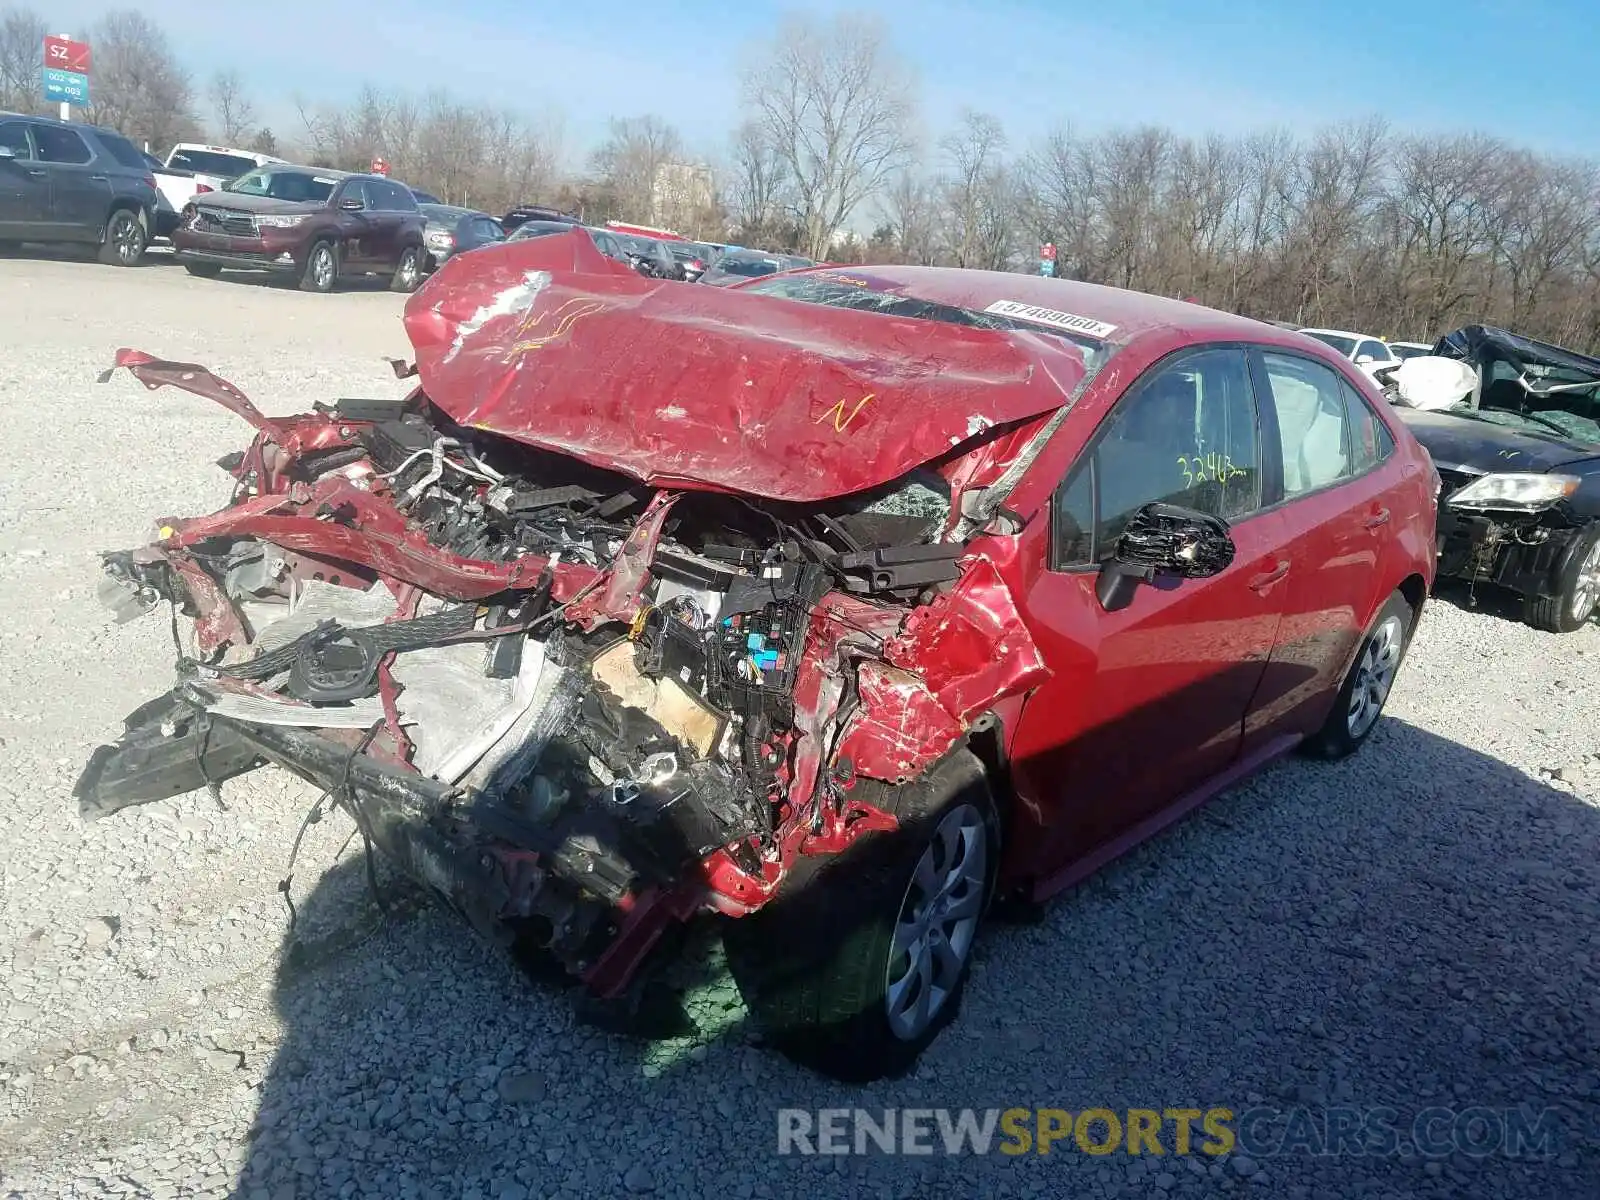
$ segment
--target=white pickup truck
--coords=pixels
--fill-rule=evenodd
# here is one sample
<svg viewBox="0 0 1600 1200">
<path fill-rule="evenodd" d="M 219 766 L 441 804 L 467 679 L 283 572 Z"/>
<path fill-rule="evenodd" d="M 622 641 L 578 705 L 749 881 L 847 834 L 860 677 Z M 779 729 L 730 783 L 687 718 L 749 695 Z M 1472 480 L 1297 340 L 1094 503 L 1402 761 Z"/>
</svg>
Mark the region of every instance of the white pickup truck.
<svg viewBox="0 0 1600 1200">
<path fill-rule="evenodd" d="M 221 189 L 223 184 L 259 166 L 287 161 L 277 157 L 241 149 L 194 143 L 178 143 L 172 147 L 164 164 L 147 154 L 159 193 L 155 235 L 167 239 L 176 227 L 183 208 L 197 194 Z"/>
</svg>

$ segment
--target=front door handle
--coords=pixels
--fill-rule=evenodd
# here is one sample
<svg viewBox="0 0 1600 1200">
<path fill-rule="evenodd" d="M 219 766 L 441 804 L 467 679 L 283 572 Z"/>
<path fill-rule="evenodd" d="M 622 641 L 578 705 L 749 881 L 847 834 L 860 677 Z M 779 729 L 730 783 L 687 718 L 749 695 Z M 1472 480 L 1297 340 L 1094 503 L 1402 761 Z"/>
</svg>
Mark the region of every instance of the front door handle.
<svg viewBox="0 0 1600 1200">
<path fill-rule="evenodd" d="M 27 170 L 27 174 L 32 177 L 39 178 L 45 178 L 47 173 L 44 169 L 34 168 Z"/>
<path fill-rule="evenodd" d="M 108 182 L 108 176 L 105 174 L 93 174 L 89 177 L 94 181 Z"/>
<path fill-rule="evenodd" d="M 1367 529 L 1376 529 L 1388 523 L 1390 519 L 1390 511 L 1383 507 L 1378 507 L 1368 515 L 1364 524 Z"/>
<path fill-rule="evenodd" d="M 1248 581 L 1248 585 L 1252 590 L 1263 591 L 1284 578 L 1290 570 L 1290 563 L 1286 560 L 1280 560 L 1269 570 L 1251 577 Z"/>
</svg>

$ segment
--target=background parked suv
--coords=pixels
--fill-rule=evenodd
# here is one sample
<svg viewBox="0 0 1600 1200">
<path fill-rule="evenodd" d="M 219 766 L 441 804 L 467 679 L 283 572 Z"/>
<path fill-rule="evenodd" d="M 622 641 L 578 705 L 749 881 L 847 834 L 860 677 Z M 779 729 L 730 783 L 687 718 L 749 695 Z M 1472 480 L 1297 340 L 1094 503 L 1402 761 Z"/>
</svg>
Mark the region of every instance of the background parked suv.
<svg viewBox="0 0 1600 1200">
<path fill-rule="evenodd" d="M 0 113 L 0 242 L 73 242 L 99 245 L 101 262 L 129 267 L 140 262 L 154 227 L 157 193 L 156 182 L 140 151 L 125 138 L 111 130 L 41 118 Z"/>
<path fill-rule="evenodd" d="M 173 239 L 177 257 L 193 275 L 214 276 L 226 268 L 275 272 L 297 278 L 301 289 L 327 293 L 341 277 L 362 274 L 388 275 L 392 290 L 412 292 L 424 276 L 424 218 L 410 189 L 382 177 L 276 164 L 258 168 L 187 205 Z"/>
</svg>

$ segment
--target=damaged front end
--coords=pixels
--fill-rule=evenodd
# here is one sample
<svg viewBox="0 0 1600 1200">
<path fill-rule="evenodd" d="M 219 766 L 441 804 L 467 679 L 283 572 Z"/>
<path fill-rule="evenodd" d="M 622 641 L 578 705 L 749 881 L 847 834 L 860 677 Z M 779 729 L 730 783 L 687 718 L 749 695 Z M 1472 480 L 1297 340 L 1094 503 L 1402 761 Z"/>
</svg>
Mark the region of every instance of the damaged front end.
<svg viewBox="0 0 1600 1200">
<path fill-rule="evenodd" d="M 105 556 L 101 597 L 121 621 L 168 606 L 180 657 L 173 691 L 129 714 L 122 738 L 94 752 L 75 790 L 85 820 L 222 782 L 269 762 L 307 779 L 350 814 L 365 839 L 494 939 L 531 938 L 604 998 L 623 995 L 665 930 L 704 911 L 740 917 L 768 901 L 800 856 L 837 853 L 895 820 L 858 796 L 857 778 L 908 781 L 944 756 L 993 703 L 1037 684 L 1045 669 L 994 566 L 943 537 L 957 522 L 950 478 L 972 476 L 975 463 L 923 468 L 844 498 L 801 503 L 642 483 L 638 477 L 456 422 L 419 387 L 405 401 L 336 401 L 294 418 L 266 419 L 236 388 L 199 367 L 121 351 L 117 362 L 150 387 L 174 385 L 219 401 L 256 427 L 250 448 L 219 463 L 236 481 L 231 503 L 206 517 L 161 519 L 154 544 Z"/>
<path fill-rule="evenodd" d="M 1439 466 L 1441 487 L 1438 523 L 1439 575 L 1476 583 L 1491 583 L 1533 598 L 1560 592 L 1562 572 L 1572 554 L 1582 548 L 1595 523 L 1568 500 L 1581 484 L 1579 478 L 1555 473 L 1521 476 L 1506 474 L 1484 476 L 1448 466 Z M 1525 480 L 1525 489 L 1539 489 L 1530 501 L 1497 495 L 1487 488 Z"/>
</svg>

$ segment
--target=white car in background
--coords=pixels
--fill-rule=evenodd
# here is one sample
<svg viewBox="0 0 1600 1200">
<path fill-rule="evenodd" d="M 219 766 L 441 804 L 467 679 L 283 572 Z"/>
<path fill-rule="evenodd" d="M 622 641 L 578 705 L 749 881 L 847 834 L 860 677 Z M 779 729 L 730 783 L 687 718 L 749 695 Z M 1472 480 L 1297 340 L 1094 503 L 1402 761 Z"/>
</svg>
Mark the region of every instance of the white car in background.
<svg viewBox="0 0 1600 1200">
<path fill-rule="evenodd" d="M 1321 341 L 1352 362 L 1375 380 L 1378 370 L 1398 365 L 1401 360 L 1382 339 L 1364 334 L 1338 330 L 1314 328 L 1303 328 L 1298 331 Z"/>
<path fill-rule="evenodd" d="M 1400 360 L 1407 360 L 1412 358 L 1431 355 L 1433 348 L 1433 343 L 1422 343 L 1406 341 L 1394 341 L 1386 343 L 1389 347 Z"/>
<path fill-rule="evenodd" d="M 225 183 L 261 166 L 285 163 L 284 159 L 243 149 L 194 143 L 178 143 L 172 147 L 164 164 L 146 151 L 146 159 L 154 175 L 159 194 L 156 236 L 169 239 L 184 208 L 197 194 L 221 190 Z"/>
</svg>

